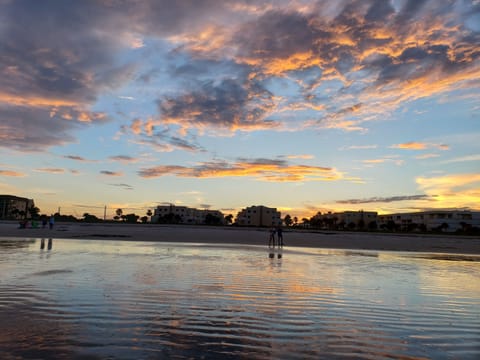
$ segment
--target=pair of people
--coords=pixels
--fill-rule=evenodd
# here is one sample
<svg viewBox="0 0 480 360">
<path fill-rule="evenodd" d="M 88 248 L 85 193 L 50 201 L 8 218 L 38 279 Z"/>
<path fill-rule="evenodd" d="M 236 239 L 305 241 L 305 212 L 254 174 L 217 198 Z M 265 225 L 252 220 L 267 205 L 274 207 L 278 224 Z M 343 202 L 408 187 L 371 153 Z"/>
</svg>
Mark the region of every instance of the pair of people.
<svg viewBox="0 0 480 360">
<path fill-rule="evenodd" d="M 275 247 L 275 234 L 277 234 L 277 240 L 278 246 L 284 246 L 283 237 L 283 231 L 281 227 L 277 227 L 277 228 L 272 227 L 270 230 L 269 244 L 269 248 L 271 246 Z"/>
</svg>

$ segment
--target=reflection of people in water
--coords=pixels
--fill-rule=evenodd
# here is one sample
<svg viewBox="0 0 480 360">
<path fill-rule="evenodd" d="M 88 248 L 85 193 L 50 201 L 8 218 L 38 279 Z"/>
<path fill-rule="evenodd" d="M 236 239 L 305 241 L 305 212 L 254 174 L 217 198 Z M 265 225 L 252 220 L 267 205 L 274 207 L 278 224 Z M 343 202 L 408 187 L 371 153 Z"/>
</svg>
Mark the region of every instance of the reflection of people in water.
<svg viewBox="0 0 480 360">
<path fill-rule="evenodd" d="M 275 246 L 275 233 L 276 231 L 274 227 L 273 226 L 270 230 L 269 243 L 269 247 L 273 246 L 274 248 Z"/>
<path fill-rule="evenodd" d="M 49 238 L 48 240 L 47 249 L 50 250 L 51 250 L 53 245 L 53 241 L 52 238 Z M 45 247 L 45 239 L 43 238 L 42 237 L 40 245 L 40 249 L 43 250 Z"/>
</svg>

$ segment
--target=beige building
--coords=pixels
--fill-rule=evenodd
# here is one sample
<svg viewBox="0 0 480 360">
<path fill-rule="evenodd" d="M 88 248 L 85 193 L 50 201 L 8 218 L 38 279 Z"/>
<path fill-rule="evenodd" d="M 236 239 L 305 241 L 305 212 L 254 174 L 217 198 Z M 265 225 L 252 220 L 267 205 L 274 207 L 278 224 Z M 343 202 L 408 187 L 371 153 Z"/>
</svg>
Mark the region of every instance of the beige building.
<svg viewBox="0 0 480 360">
<path fill-rule="evenodd" d="M 313 222 L 315 220 L 319 223 L 325 228 L 332 229 L 339 229 L 348 228 L 352 227 L 357 229 L 362 228 L 368 229 L 372 223 L 377 223 L 378 217 L 377 212 L 367 211 L 359 210 L 361 211 L 353 211 L 335 212 L 336 213 L 329 212 L 323 214 L 319 213 L 312 217 Z"/>
<path fill-rule="evenodd" d="M 480 227 L 480 212 L 465 210 L 433 210 L 429 211 L 410 213 L 402 213 L 382 215 L 379 216 L 379 226 L 387 226 L 394 223 L 398 230 L 416 230 L 414 229 L 430 231 L 442 228 L 443 231 L 448 232 L 454 232 L 458 230 L 465 230 L 469 227 Z"/>
<path fill-rule="evenodd" d="M 154 213 L 152 217 L 151 221 L 155 223 L 162 219 L 170 219 L 174 222 L 177 222 L 183 224 L 204 224 L 209 223 L 209 220 L 219 219 L 219 224 L 225 224 L 224 214 L 217 210 L 201 209 L 191 208 L 184 206 L 179 206 L 172 204 L 168 205 L 161 205 L 154 209 Z"/>
<path fill-rule="evenodd" d="M 35 206 L 33 199 L 24 198 L 11 195 L 0 195 L 0 219 L 16 219 L 31 218 L 30 214 L 28 210 Z"/>
<path fill-rule="evenodd" d="M 280 226 L 282 223 L 281 217 L 281 213 L 275 208 L 271 208 L 264 206 L 251 206 L 241 210 L 237 215 L 236 219 L 236 223 L 241 226 Z"/>
</svg>

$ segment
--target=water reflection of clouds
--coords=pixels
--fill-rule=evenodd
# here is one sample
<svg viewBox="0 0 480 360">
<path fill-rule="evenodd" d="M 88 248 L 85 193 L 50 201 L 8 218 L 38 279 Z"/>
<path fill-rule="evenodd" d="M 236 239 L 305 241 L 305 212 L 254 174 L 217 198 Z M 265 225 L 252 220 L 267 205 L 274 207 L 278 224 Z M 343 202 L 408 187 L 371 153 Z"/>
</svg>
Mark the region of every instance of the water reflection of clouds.
<svg viewBox="0 0 480 360">
<path fill-rule="evenodd" d="M 22 252 L 15 272 L 27 274 L 21 278 L 7 273 L 3 282 L 11 285 L 17 295 L 23 290 L 29 297 L 41 290 L 49 299 L 29 303 L 32 324 L 50 316 L 60 322 L 59 329 L 65 328 L 66 341 L 80 339 L 98 349 L 106 342 L 140 358 L 141 347 L 163 349 L 163 357 L 185 357 L 206 354 L 250 354 L 256 358 L 271 358 L 279 355 L 315 358 L 327 351 L 336 356 L 362 353 L 380 357 L 407 355 L 411 357 L 420 354 L 408 348 L 408 337 L 422 335 L 407 326 L 418 318 L 425 323 L 424 305 L 442 314 L 442 321 L 451 315 L 443 313 L 442 296 L 462 305 L 462 297 L 479 302 L 478 285 L 459 290 L 458 278 L 471 283 L 480 270 L 480 263 L 444 261 L 416 258 L 408 254 L 289 248 L 283 250 L 281 259 L 268 257 L 268 250 L 263 247 L 236 248 L 227 246 L 175 245 L 166 244 L 105 241 L 55 240 L 53 255 L 50 259 L 38 259 L 38 245 Z M 473 312 L 472 308 L 467 308 L 459 314 L 464 317 Z M 7 309 L 15 309 L 9 297 L 3 304 L 8 304 Z M 0 298 L 6 299 L 5 288 L 0 287 Z M 456 313 L 455 324 L 462 327 Z M 10 336 L 7 341 L 11 344 L 16 341 Z M 44 309 L 51 309 L 51 313 L 43 313 Z M 40 336 L 33 332 L 26 332 L 32 336 Z"/>
</svg>

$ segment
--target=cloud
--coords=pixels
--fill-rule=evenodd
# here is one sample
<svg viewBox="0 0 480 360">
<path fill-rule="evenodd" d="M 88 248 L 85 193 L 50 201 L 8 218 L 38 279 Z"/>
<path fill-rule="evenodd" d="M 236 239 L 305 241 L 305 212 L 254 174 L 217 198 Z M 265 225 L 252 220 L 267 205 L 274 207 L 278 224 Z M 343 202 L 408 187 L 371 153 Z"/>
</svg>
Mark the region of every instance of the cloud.
<svg viewBox="0 0 480 360">
<path fill-rule="evenodd" d="M 449 146 L 445 144 L 437 144 L 418 142 L 408 142 L 406 143 L 396 144 L 389 147 L 392 148 L 411 150 L 424 150 L 430 148 L 435 148 L 441 150 L 448 150 Z"/>
<path fill-rule="evenodd" d="M 132 190 L 134 189 L 133 186 L 132 186 L 128 184 L 123 183 L 120 183 L 116 184 L 108 184 L 115 187 L 123 188 L 125 190 Z"/>
<path fill-rule="evenodd" d="M 123 173 L 121 172 L 110 171 L 106 170 L 102 170 L 101 172 L 100 170 L 100 174 L 108 176 L 123 176 Z"/>
<path fill-rule="evenodd" d="M 254 130 L 269 129 L 279 125 L 274 122 L 264 120 L 269 109 L 273 107 L 272 94 L 260 85 L 253 82 L 241 82 L 235 79 L 224 79 L 219 82 L 207 81 L 196 85 L 194 89 L 177 96 L 165 97 L 158 101 L 158 106 L 162 123 L 179 125 L 184 133 L 190 128 L 204 130 L 208 128 L 219 128 L 233 131 L 240 130 L 249 131 Z"/>
<path fill-rule="evenodd" d="M 83 162 L 89 162 L 92 161 L 84 158 L 84 157 L 76 155 L 64 155 L 63 157 L 67 159 Z"/>
<path fill-rule="evenodd" d="M 357 204 L 380 203 L 387 203 L 405 201 L 410 201 L 425 200 L 430 201 L 435 200 L 435 195 L 428 195 L 422 194 L 424 195 L 410 195 L 402 196 L 380 197 L 375 197 L 363 199 L 356 199 L 340 200 L 335 202 L 338 204 L 350 204 L 354 205 Z"/>
<path fill-rule="evenodd" d="M 34 170 L 38 172 L 42 172 L 54 174 L 61 174 L 65 172 L 65 169 L 61 168 L 38 168 Z"/>
<path fill-rule="evenodd" d="M 290 164 L 283 160 L 273 160 L 260 158 L 258 159 L 238 159 L 238 161 L 231 163 L 222 160 L 200 163 L 195 166 L 190 167 L 175 165 L 162 165 L 149 168 L 143 168 L 138 171 L 139 176 L 146 178 L 152 178 L 170 175 L 179 177 L 200 178 L 243 177 L 249 177 L 263 181 L 280 182 L 315 181 L 336 181 L 344 179 L 342 173 L 333 168 Z"/>
<path fill-rule="evenodd" d="M 426 177 L 420 176 L 415 179 L 420 189 L 424 191 L 428 195 L 435 194 L 435 195 L 440 207 L 449 208 L 465 208 L 478 209 L 478 205 L 480 202 L 480 174 L 476 173 L 463 173 L 461 174 L 455 174 L 436 176 Z"/>
<path fill-rule="evenodd" d="M 110 121 L 102 101 L 106 94 L 128 100 L 141 81 L 142 88 L 136 99 L 145 98 L 145 103 L 156 101 L 156 113 L 140 115 L 155 121 L 135 121 L 128 131 L 142 143 L 153 146 L 160 151 L 200 151 L 204 150 L 191 135 L 230 134 L 236 131 L 276 130 L 312 127 L 337 130 L 366 132 L 373 121 L 389 119 L 391 114 L 406 103 L 434 95 L 447 94 L 456 90 L 478 91 L 480 72 L 479 31 L 472 23 L 479 15 L 478 3 L 461 1 L 408 0 L 399 2 L 377 0 L 328 2 L 251 1 L 241 0 L 225 2 L 214 0 L 171 2 L 161 0 L 136 2 L 105 1 L 95 2 L 80 1 L 62 5 L 29 1 L 9 1 L 0 3 L 2 56 L 0 60 L 0 146 L 23 151 L 42 151 L 53 146 L 60 146 L 76 141 L 75 132 L 82 128 Z M 297 86 L 296 92 L 283 101 L 278 89 L 269 85 L 274 79 L 287 79 Z M 154 137 L 166 129 L 165 138 Z M 289 116 L 279 117 L 288 108 Z"/>
<path fill-rule="evenodd" d="M 115 156 L 110 156 L 109 159 L 123 163 L 134 163 L 138 161 L 138 158 L 135 158 L 128 155 L 117 155 Z"/>
<path fill-rule="evenodd" d="M 480 154 L 476 154 L 474 155 L 469 155 L 461 157 L 459 157 L 442 161 L 443 164 L 455 163 L 464 162 L 469 162 L 473 161 L 476 162 L 480 162 Z"/>
<path fill-rule="evenodd" d="M 13 177 L 24 177 L 27 175 L 25 174 L 20 172 L 8 170 L 0 170 L 0 176 Z"/>
</svg>

